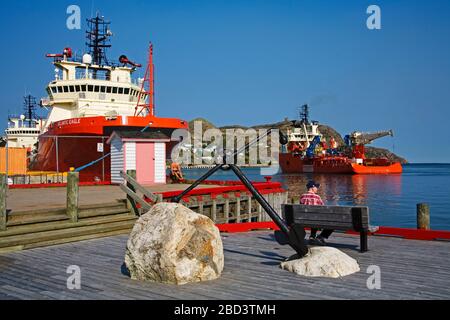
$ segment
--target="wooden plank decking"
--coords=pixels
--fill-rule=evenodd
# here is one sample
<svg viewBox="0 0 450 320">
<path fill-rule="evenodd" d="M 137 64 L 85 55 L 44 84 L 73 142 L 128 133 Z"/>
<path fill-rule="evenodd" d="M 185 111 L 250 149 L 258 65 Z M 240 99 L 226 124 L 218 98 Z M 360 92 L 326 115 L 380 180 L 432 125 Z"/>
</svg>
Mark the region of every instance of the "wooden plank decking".
<svg viewBox="0 0 450 320">
<path fill-rule="evenodd" d="M 370 237 L 371 251 L 362 255 L 357 251 L 358 237 L 340 234 L 336 235 L 330 240 L 330 244 L 342 250 L 358 260 L 362 272 L 340 279 L 304 278 L 279 269 L 279 262 L 292 253 L 290 247 L 282 247 L 275 243 L 270 232 L 259 231 L 240 234 L 224 234 L 225 268 L 223 275 L 219 280 L 198 284 L 176 286 L 132 281 L 121 271 L 124 258 L 127 236 L 121 236 L 37 249 L 22 252 L 0 255 L 0 299 L 166 299 L 340 299 L 450 299 L 450 242 L 430 242 L 381 237 Z M 66 286 L 67 277 L 66 270 L 70 265 L 78 265 L 81 269 L 81 290 L 68 290 Z M 381 269 L 381 290 L 369 290 L 366 285 L 369 276 L 366 272 L 369 265 L 378 265 Z"/>
<path fill-rule="evenodd" d="M 7 192 L 7 209 L 17 212 L 36 210 L 36 208 L 43 208 L 47 209 L 58 208 L 65 208 L 67 199 L 66 196 L 67 190 L 64 186 L 63 188 L 50 188 L 28 189 L 9 189 Z M 112 186 L 80 186 L 79 205 L 93 205 L 112 202 L 110 201 L 120 200 L 125 198 L 124 192 L 120 188 L 120 186 L 110 185 Z M 184 190 L 190 185 L 182 184 L 169 184 L 165 185 L 158 185 L 145 187 L 151 192 L 162 192 Z M 210 188 L 215 186 L 207 185 L 202 185 L 197 188 Z"/>
</svg>

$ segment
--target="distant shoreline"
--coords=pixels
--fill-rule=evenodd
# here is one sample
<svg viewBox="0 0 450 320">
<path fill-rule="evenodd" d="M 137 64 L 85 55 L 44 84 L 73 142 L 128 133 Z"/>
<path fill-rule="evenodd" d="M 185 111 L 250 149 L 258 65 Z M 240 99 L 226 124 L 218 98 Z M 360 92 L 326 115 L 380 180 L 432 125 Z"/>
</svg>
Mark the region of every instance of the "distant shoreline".
<svg viewBox="0 0 450 320">
<path fill-rule="evenodd" d="M 441 163 L 431 162 L 427 162 L 413 163 L 409 162 L 406 164 L 403 165 L 450 165 L 450 163 Z"/>
</svg>

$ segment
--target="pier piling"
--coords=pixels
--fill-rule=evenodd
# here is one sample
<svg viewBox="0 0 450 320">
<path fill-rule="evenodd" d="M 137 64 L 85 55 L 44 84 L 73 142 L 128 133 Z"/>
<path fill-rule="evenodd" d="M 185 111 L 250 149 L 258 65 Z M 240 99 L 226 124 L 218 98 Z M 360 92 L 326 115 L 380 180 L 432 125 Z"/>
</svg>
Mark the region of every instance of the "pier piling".
<svg viewBox="0 0 450 320">
<path fill-rule="evenodd" d="M 426 230 L 430 230 L 430 214 L 429 205 L 425 203 L 421 203 L 417 204 L 417 229 Z"/>
<path fill-rule="evenodd" d="M 70 218 L 71 222 L 78 222 L 78 211 L 79 189 L 79 172 L 69 172 L 67 178 L 67 201 L 66 210 L 67 214 Z"/>
<path fill-rule="evenodd" d="M 6 230 L 7 215 L 6 206 L 6 198 L 7 184 L 7 180 L 6 175 L 2 174 L 0 176 L 0 231 L 2 231 Z"/>
</svg>

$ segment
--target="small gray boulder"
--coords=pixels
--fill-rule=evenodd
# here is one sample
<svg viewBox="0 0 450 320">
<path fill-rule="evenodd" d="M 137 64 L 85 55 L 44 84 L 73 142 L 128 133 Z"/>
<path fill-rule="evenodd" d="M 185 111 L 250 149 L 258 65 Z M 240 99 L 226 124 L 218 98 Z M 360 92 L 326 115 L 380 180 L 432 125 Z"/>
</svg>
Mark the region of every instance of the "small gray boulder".
<svg viewBox="0 0 450 320">
<path fill-rule="evenodd" d="M 310 254 L 302 258 L 281 263 L 281 268 L 306 277 L 319 277 L 340 278 L 360 271 L 360 268 L 356 260 L 336 248 L 328 247 L 312 247 L 310 250 Z"/>
</svg>

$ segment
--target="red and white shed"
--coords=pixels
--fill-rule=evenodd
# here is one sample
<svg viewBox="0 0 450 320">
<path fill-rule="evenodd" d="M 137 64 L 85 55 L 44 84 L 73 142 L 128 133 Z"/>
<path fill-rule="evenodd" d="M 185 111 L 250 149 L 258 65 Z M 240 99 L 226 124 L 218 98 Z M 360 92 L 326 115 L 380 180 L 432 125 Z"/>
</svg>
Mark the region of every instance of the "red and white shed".
<svg viewBox="0 0 450 320">
<path fill-rule="evenodd" d="M 107 143 L 111 145 L 111 182 L 114 184 L 120 184 L 124 182 L 123 178 L 120 176 L 120 172 L 126 172 L 129 170 L 135 170 L 136 174 L 137 182 L 144 185 L 162 184 L 166 184 L 166 144 L 170 142 L 170 138 L 161 132 L 143 132 L 115 131 L 109 138 Z"/>
</svg>

